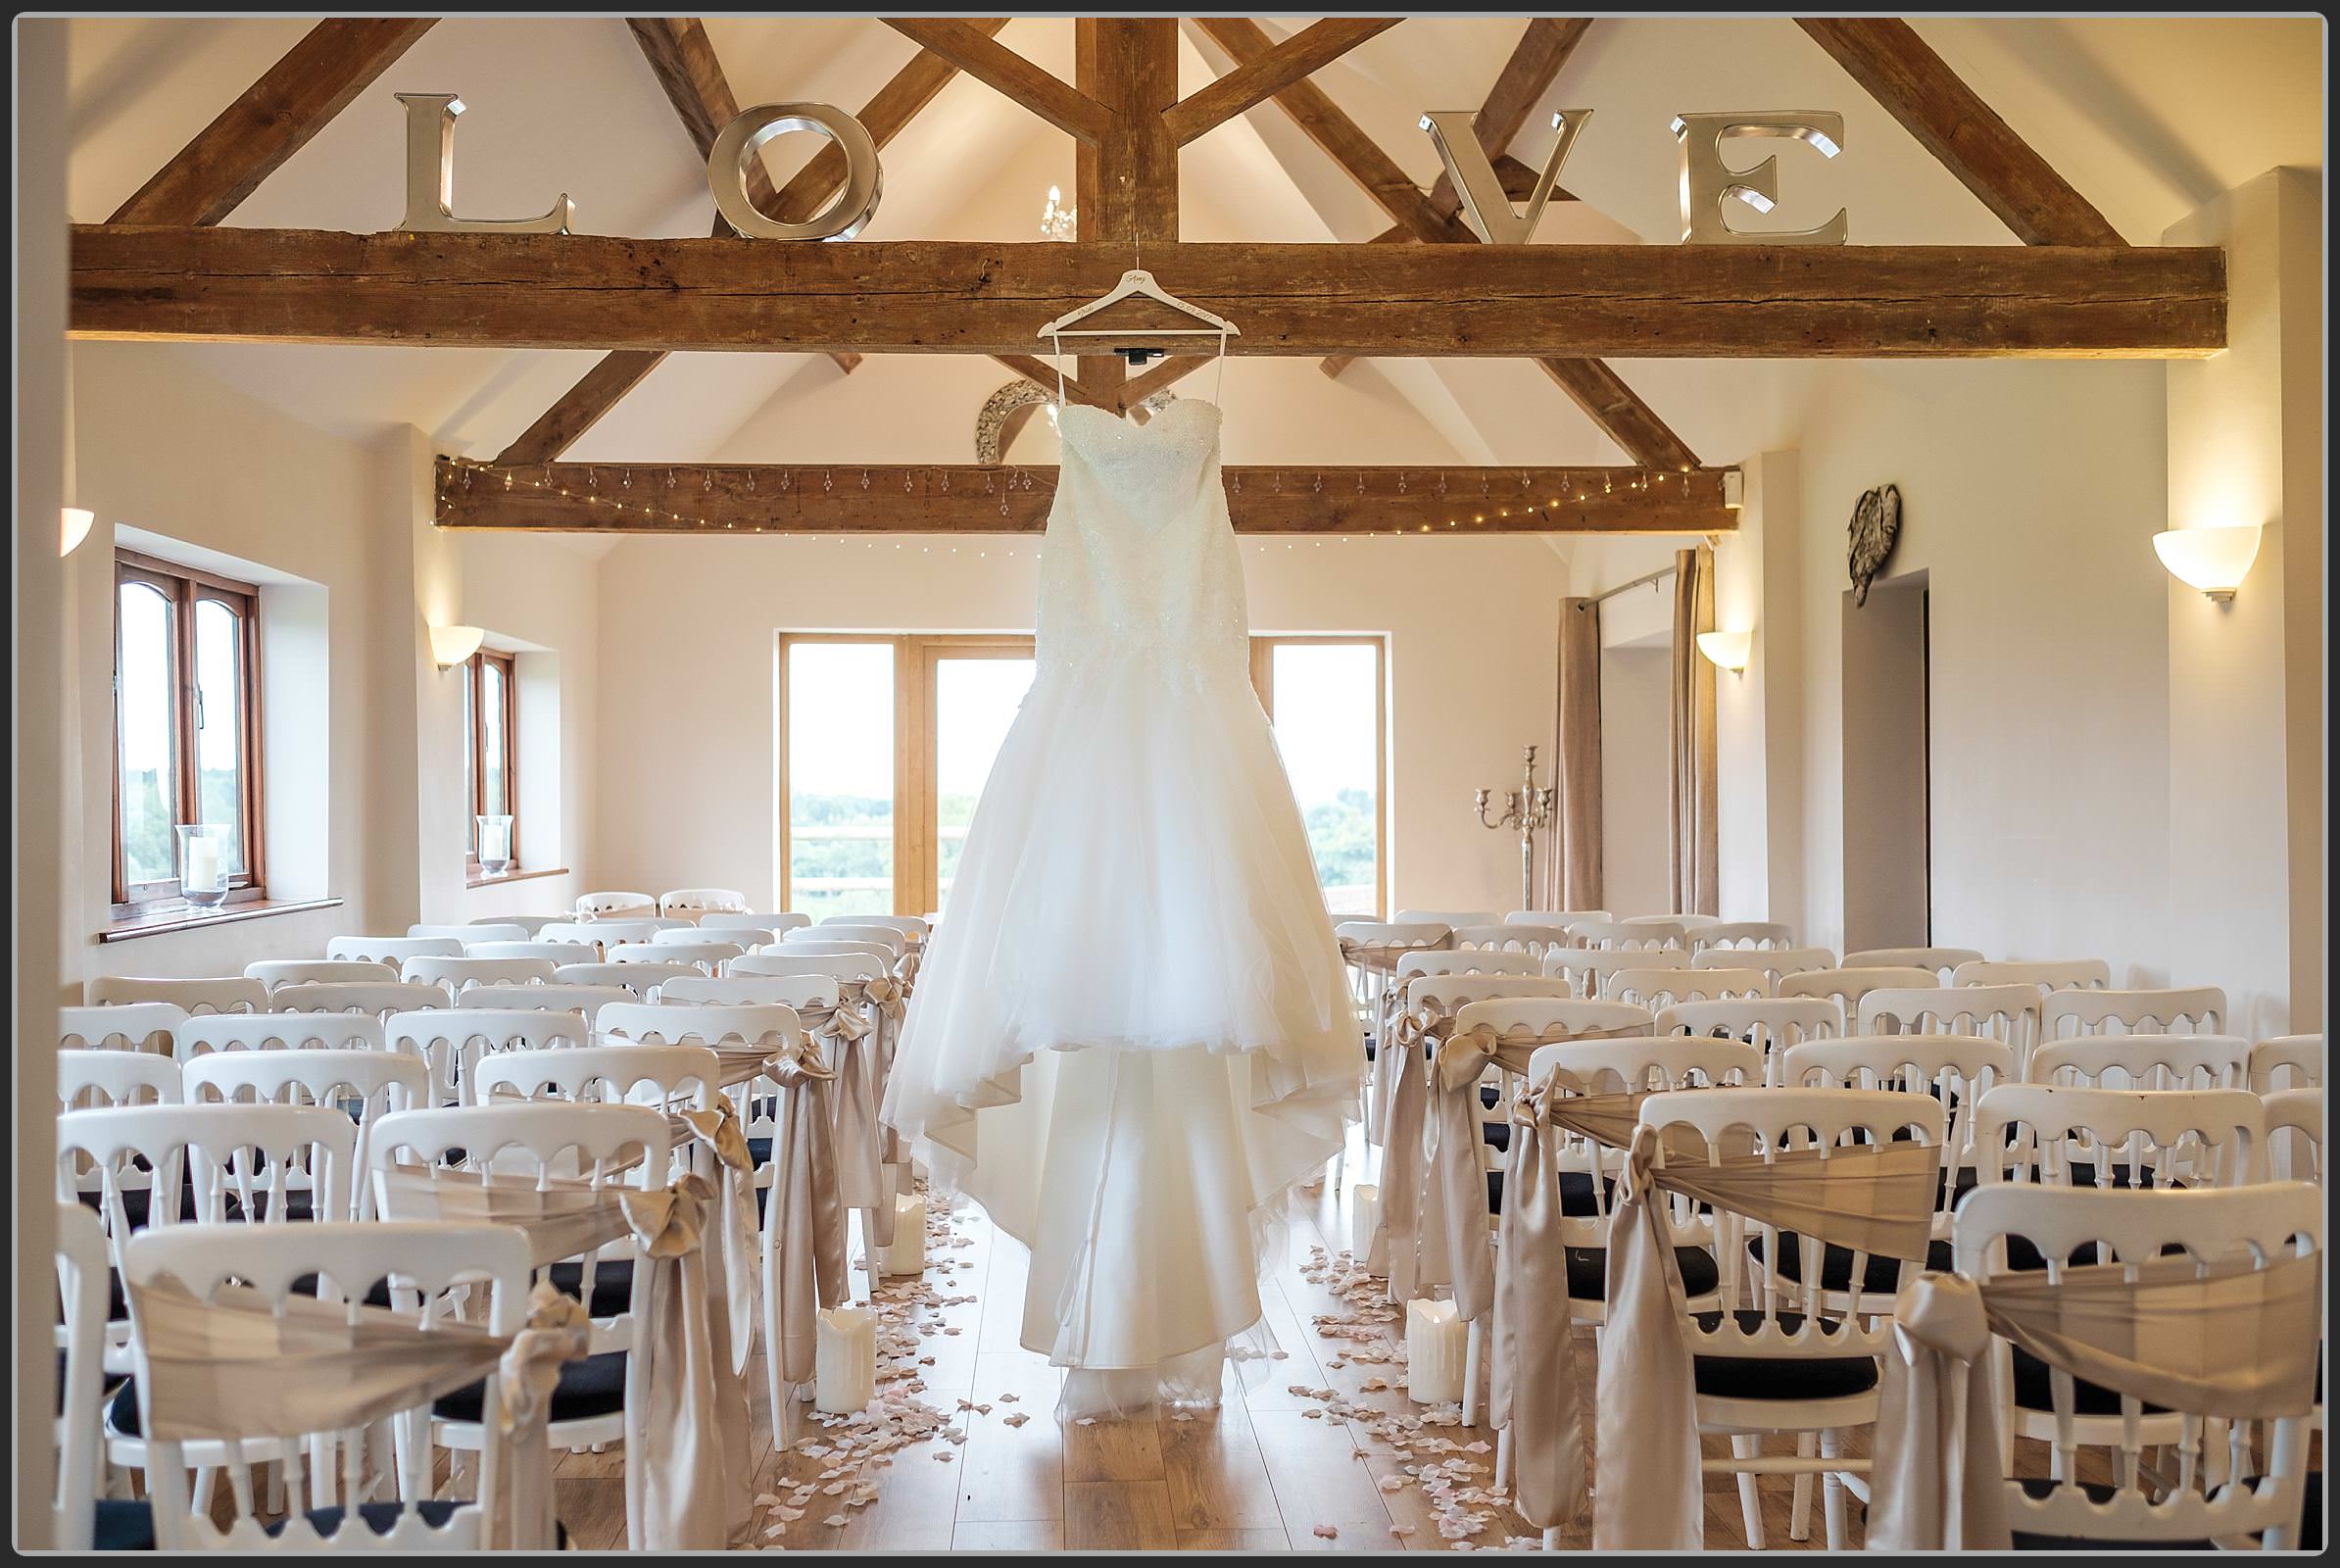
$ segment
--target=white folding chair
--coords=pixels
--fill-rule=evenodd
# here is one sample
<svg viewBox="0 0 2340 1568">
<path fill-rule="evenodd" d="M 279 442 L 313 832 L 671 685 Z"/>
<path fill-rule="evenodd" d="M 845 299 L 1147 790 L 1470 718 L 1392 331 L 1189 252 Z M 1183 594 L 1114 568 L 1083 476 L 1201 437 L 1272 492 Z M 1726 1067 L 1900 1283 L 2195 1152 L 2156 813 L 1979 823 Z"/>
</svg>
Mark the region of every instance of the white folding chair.
<svg viewBox="0 0 2340 1568">
<path fill-rule="evenodd" d="M 896 926 L 872 920 L 841 920 L 831 919 L 814 926 L 781 934 L 777 940 L 791 944 L 807 940 L 831 943 L 865 943 L 884 948 L 897 958 L 908 951 L 911 945 L 907 934 Z"/>
<path fill-rule="evenodd" d="M 2026 1081 L 2050 1085 L 2146 1090 L 2248 1088 L 2251 1043 L 2238 1037 L 2189 1034 L 2119 1034 L 2065 1038 L 2044 1042 L 2030 1054 Z"/>
<path fill-rule="evenodd" d="M 2043 994 L 2059 990 L 2103 989 L 2110 985 L 2110 965 L 2101 959 L 2070 959 L 2037 961 L 1982 960 L 1960 964 L 1953 974 L 1950 984 L 1958 986 L 2031 984 Z"/>
<path fill-rule="evenodd" d="M 588 892 L 575 900 L 575 910 L 582 917 L 595 920 L 606 918 L 633 918 L 656 915 L 659 912 L 657 900 L 649 894 L 627 891 Z"/>
<path fill-rule="evenodd" d="M 61 1050 L 123 1051 L 171 1055 L 175 1050 L 175 1031 L 187 1021 L 187 1011 L 173 1004 L 156 1002 L 59 1008 L 59 1045 Z"/>
<path fill-rule="evenodd" d="M 1691 959 L 1691 967 L 1758 968 L 1766 972 L 1778 996 L 1779 983 L 1788 975 L 1838 967 L 1831 950 L 1817 947 L 1734 948 L 1714 947 L 1701 950 Z"/>
<path fill-rule="evenodd" d="M 901 956 L 892 943 L 880 941 L 852 939 L 829 939 L 819 934 L 826 928 L 816 926 L 806 931 L 786 933 L 775 949 L 771 950 L 829 956 L 863 956 L 871 957 L 890 970 Z"/>
<path fill-rule="evenodd" d="M 2074 1377 L 1994 1338 L 1989 1352 L 2003 1425 L 2001 1473 L 2011 1477 L 2013 1437 L 2030 1437 L 2050 1445 L 2050 1475 L 2006 1482 L 2006 1503 L 2017 1548 L 2093 1551 L 2233 1547 L 2280 1550 L 2298 1546 L 2313 1415 L 2226 1423 L 2211 1411 L 2148 1410 L 2138 1398 Z M 2197 1264 L 2259 1267 L 2320 1251 L 2323 1195 L 2304 1182 L 2231 1189 L 2170 1192 L 2110 1191 L 2030 1185 L 1984 1187 L 1961 1204 L 1953 1226 L 1957 1272 L 1984 1283 L 2026 1270 L 2018 1254 L 2044 1259 L 2049 1282 L 2064 1282 L 2072 1265 L 2137 1267 L 2181 1254 Z M 2147 1446 L 2177 1448 L 2176 1463 L 2143 1464 Z M 2107 1449 L 2104 1465 L 2084 1462 L 2085 1449 Z M 2209 1446 L 2223 1425 L 2224 1452 Z"/>
<path fill-rule="evenodd" d="M 182 1064 L 216 1053 L 280 1052 L 288 1050 L 383 1051 L 386 1043 L 381 1019 L 370 1013 L 274 1011 L 258 1015 L 220 1015 L 190 1019 L 177 1038 L 177 1058 Z"/>
<path fill-rule="evenodd" d="M 1786 923 L 1766 921 L 1716 921 L 1690 928 L 1689 933 L 1693 954 L 1703 954 L 1711 950 L 1757 951 L 1787 948 L 1793 945 L 1792 929 Z"/>
<path fill-rule="evenodd" d="M 58 1108 L 64 1110 L 124 1104 L 171 1104 L 183 1102 L 180 1066 L 174 1058 L 144 1052 L 71 1050 L 55 1054 Z"/>
<path fill-rule="evenodd" d="M 343 936 L 328 939 L 327 957 L 338 960 L 381 962 L 395 967 L 410 956 L 462 956 L 464 951 L 463 942 L 445 937 Z"/>
<path fill-rule="evenodd" d="M 664 980 L 703 973 L 695 965 L 677 962 L 629 961 L 562 964 L 554 973 L 552 984 L 558 987 L 590 987 L 596 989 L 621 988 L 637 998 L 645 996 Z"/>
<path fill-rule="evenodd" d="M 2320 1086 L 2277 1090 L 2261 1095 L 2268 1138 L 2268 1168 L 2273 1179 L 2310 1181 L 2321 1188 L 2323 1181 L 2322 1152 L 2325 1141 L 2325 1113 L 2324 1091 Z"/>
<path fill-rule="evenodd" d="M 525 925 L 501 919 L 465 924 L 415 924 L 409 927 L 409 937 L 450 939 L 467 947 L 471 943 L 493 941 L 524 941 L 530 939 L 530 931 Z"/>
<path fill-rule="evenodd" d="M 931 922 L 925 918 L 909 915 L 826 915 L 820 923 L 826 925 L 864 925 L 890 928 L 905 937 L 911 946 L 918 946 L 931 932 Z"/>
<path fill-rule="evenodd" d="M 2253 1049 L 2250 1061 L 2250 1087 L 2262 1095 L 2287 1089 L 2323 1086 L 2324 1078 L 2324 1035 L 2317 1033 L 2276 1037 L 2259 1042 Z"/>
<path fill-rule="evenodd" d="M 690 1004 L 724 1005 L 785 1005 L 797 1010 L 836 1007 L 839 1000 L 839 984 L 835 976 L 815 974 L 709 978 L 694 974 L 660 981 L 650 1000 L 661 1004 Z"/>
<path fill-rule="evenodd" d="M 590 1025 L 602 1006 L 612 1002 L 632 1002 L 642 1000 L 635 992 L 622 986 L 568 984 L 558 981 L 547 984 L 494 984 L 466 983 L 456 997 L 456 1007 L 470 1009 L 582 1012 Z"/>
<path fill-rule="evenodd" d="M 386 962 L 352 959 L 327 959 L 323 960 L 262 960 L 246 965 L 245 976 L 260 981 L 271 992 L 285 985 L 317 982 L 396 982 L 399 978 L 398 968 Z"/>
<path fill-rule="evenodd" d="M 494 1539 L 491 1522 L 499 1506 L 490 1475 L 474 1502 L 422 1500 L 411 1487 L 399 1500 L 375 1500 L 365 1471 L 366 1433 L 361 1428 L 281 1437 L 281 1427 L 238 1432 L 222 1416 L 219 1435 L 189 1443 L 159 1435 L 151 1442 L 148 1470 L 156 1544 L 163 1551 L 230 1550 L 253 1554 L 324 1551 L 400 1553 L 480 1550 Z M 399 1313 L 423 1331 L 469 1305 L 488 1334 L 510 1337 L 525 1323 L 528 1274 L 525 1238 L 506 1226 L 322 1222 L 293 1227 L 191 1225 L 138 1236 L 124 1251 L 123 1276 L 134 1290 L 173 1281 L 200 1301 L 214 1301 L 225 1286 L 251 1291 L 281 1314 L 307 1296 L 344 1303 L 352 1319 L 361 1311 Z M 230 1465 L 232 1500 L 223 1528 L 213 1511 L 205 1454 L 219 1450 L 280 1453 L 290 1470 L 309 1458 L 308 1507 L 294 1501 L 289 1517 L 264 1524 L 238 1465 Z M 151 1389 L 156 1376 L 142 1333 L 134 1341 L 140 1427 L 151 1421 Z M 491 1415 L 503 1407 L 496 1370 L 482 1384 L 482 1403 Z M 428 1410 L 394 1415 L 392 1425 L 412 1428 Z"/>
<path fill-rule="evenodd" d="M 1935 971 L 1939 984 L 1946 986 L 1952 984 L 1954 974 L 1963 964 L 1982 961 L 1984 955 L 1978 951 L 1960 948 L 1927 946 L 1870 950 L 1847 953 L 1841 965 L 1846 968 L 1877 967 L 1913 967 Z"/>
<path fill-rule="evenodd" d="M 1842 968 L 1801 971 L 1779 979 L 1775 993 L 1781 997 L 1833 997 L 1839 1002 L 1848 1017 L 1857 1015 L 1859 1004 L 1869 991 L 1880 989 L 1920 989 L 1936 982 L 1932 970 L 1911 967 Z"/>
<path fill-rule="evenodd" d="M 114 976 L 101 976 L 86 982 L 85 994 L 88 1004 L 99 1006 L 128 1004 L 159 1003 L 174 1004 L 190 1016 L 218 1012 L 254 1012 L 266 1010 L 268 999 L 266 985 L 248 978 L 165 979 Z"/>
<path fill-rule="evenodd" d="M 80 1202 L 57 1203 L 55 1256 L 61 1312 L 57 1337 L 61 1357 L 56 1427 L 57 1474 L 52 1499 L 51 1546 L 58 1551 L 88 1551 L 96 1544 L 97 1490 L 102 1417 L 101 1391 L 110 1297 L 108 1250 L 104 1229 L 98 1217 Z M 119 1550 L 120 1543 L 101 1544 Z"/>
<path fill-rule="evenodd" d="M 1611 976 L 1622 970 L 1688 969 L 1692 965 L 1686 951 L 1679 949 L 1610 949 L 1569 948 L 1547 950 L 1541 956 L 1541 973 L 1566 977 L 1581 997 L 1593 998 L 1602 996 Z"/>
<path fill-rule="evenodd" d="M 482 1059 L 476 1068 L 472 1103 L 497 1105 L 513 1100 L 644 1104 L 659 1109 L 713 1108 L 721 1092 L 719 1059 L 713 1051 L 702 1046 L 629 1044 L 570 1047 L 553 1051 L 497 1053 Z"/>
<path fill-rule="evenodd" d="M 730 959 L 722 966 L 721 975 L 726 978 L 778 977 L 813 975 L 828 976 L 844 984 L 880 978 L 889 968 L 877 957 L 866 954 L 832 956 L 801 953 L 782 947 Z"/>
<path fill-rule="evenodd" d="M 269 1011 L 277 1013 L 362 1013 L 384 1019 L 396 1012 L 447 1005 L 448 992 L 441 986 L 401 981 L 388 983 L 353 982 L 316 982 L 282 988 L 269 997 Z"/>
<path fill-rule="evenodd" d="M 499 984 L 520 984 L 553 981 L 560 966 L 551 959 L 539 957 L 503 958 L 466 956 L 463 957 L 412 957 L 402 964 L 402 979 L 409 983 L 440 986 L 451 999 L 466 983 Z"/>
<path fill-rule="evenodd" d="M 2161 1033 L 2221 1034 L 2228 1007 L 2223 990 L 2214 987 L 2135 990 L 2074 989 L 2050 992 L 2042 1004 L 2042 1040 L 2050 1041 L 2087 1035 Z"/>
<path fill-rule="evenodd" d="M 1457 950 L 1487 950 L 1521 952 L 1539 958 L 1546 950 L 1573 946 L 1574 939 L 1565 927 L 1536 925 L 1513 920 L 1491 924 L 1456 927 L 1451 929 L 1450 945 Z"/>
<path fill-rule="evenodd" d="M 717 974 L 722 964 L 745 954 L 747 950 L 742 945 L 725 942 L 660 942 L 654 939 L 650 943 L 624 944 L 609 949 L 608 961 L 614 964 L 651 963 L 665 965 L 683 964 L 708 975 Z"/>
<path fill-rule="evenodd" d="M 466 1086 L 480 1058 L 488 1054 L 506 1051 L 537 1051 L 591 1044 L 591 1028 L 582 1012 L 537 1009 L 446 1007 L 394 1014 L 384 1025 L 387 1048 L 424 1061 L 430 1072 L 430 1103 L 435 1106 L 463 1103 L 469 1096 Z"/>
<path fill-rule="evenodd" d="M 1596 951 L 1611 952 L 1644 950 L 1679 951 L 1687 956 L 1690 945 L 1687 927 L 1676 918 L 1630 917 L 1618 920 L 1574 922 L 1568 928 L 1583 947 Z"/>
<path fill-rule="evenodd" d="M 489 959 L 545 959 L 558 966 L 572 963 L 600 961 L 601 950 L 592 942 L 530 940 L 481 942 L 468 945 L 463 956 Z"/>
<path fill-rule="evenodd" d="M 1601 997 L 1650 1008 L 1654 1013 L 1684 1002 L 1765 998 L 1771 994 L 1771 980 L 1762 970 L 1753 968 L 1698 968 L 1682 966 L 1625 966 L 1609 970 L 1602 982 Z"/>
<path fill-rule="evenodd" d="M 369 1128 L 381 1115 L 427 1104 L 430 1073 L 417 1057 L 381 1050 L 292 1049 L 286 1050 L 217 1052 L 189 1061 L 184 1068 L 185 1102 L 192 1104 L 240 1103 L 317 1105 L 348 1115 L 359 1127 L 354 1168 L 362 1167 Z M 369 1218 L 363 1184 L 352 1181 L 347 1212 L 311 1214 L 317 1219 Z"/>
<path fill-rule="evenodd" d="M 668 891 L 658 899 L 658 913 L 667 916 L 695 916 L 707 912 L 747 912 L 748 904 L 745 894 L 735 890 L 718 888 L 690 888 Z"/>
<path fill-rule="evenodd" d="M 1810 1040 L 1836 1038 L 1846 1033 L 1842 1005 L 1833 998 L 1790 998 L 1767 997 L 1678 1003 L 1657 1012 L 1657 1031 L 1739 1039 L 1764 1050 L 1772 1083 L 1777 1081 L 1781 1054 L 1786 1048 Z"/>
</svg>

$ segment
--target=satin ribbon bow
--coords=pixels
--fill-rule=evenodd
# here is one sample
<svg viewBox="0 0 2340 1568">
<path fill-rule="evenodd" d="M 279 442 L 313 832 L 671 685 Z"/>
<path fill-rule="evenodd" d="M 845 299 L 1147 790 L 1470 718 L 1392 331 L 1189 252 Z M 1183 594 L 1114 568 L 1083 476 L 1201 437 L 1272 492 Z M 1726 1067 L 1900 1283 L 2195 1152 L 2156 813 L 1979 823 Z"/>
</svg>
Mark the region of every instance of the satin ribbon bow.
<svg viewBox="0 0 2340 1568">
<path fill-rule="evenodd" d="M 1895 1339 L 1905 1357 L 1914 1362 L 1920 1351 L 1931 1351 L 1968 1363 L 1979 1358 L 1990 1343 L 1989 1319 L 1979 1285 L 1969 1277 L 1954 1273 L 1926 1272 L 1903 1287 L 1897 1295 L 1894 1315 Z"/>
<path fill-rule="evenodd" d="M 842 998 L 828 1020 L 825 1032 L 845 1043 L 852 1044 L 867 1036 L 875 1026 L 860 1013 L 857 999 L 850 1002 Z"/>
<path fill-rule="evenodd" d="M 679 1114 L 694 1138 L 708 1149 L 723 1168 L 721 1191 L 721 1229 L 716 1233 L 725 1254 L 723 1280 L 730 1317 L 733 1373 L 745 1371 L 755 1334 L 753 1272 L 757 1254 L 753 1159 L 745 1134 L 731 1102 L 722 1100 L 713 1110 L 687 1109 Z"/>
<path fill-rule="evenodd" d="M 713 1185 L 696 1172 L 686 1173 L 665 1189 L 620 1189 L 620 1205 L 636 1239 L 651 1259 L 677 1258 L 701 1247 L 707 1209 L 717 1198 Z"/>
<path fill-rule="evenodd" d="M 905 1009 L 904 998 L 906 994 L 904 984 L 899 976 L 889 974 L 863 982 L 863 1001 L 881 1008 L 890 1018 L 899 1020 Z"/>
<path fill-rule="evenodd" d="M 502 1387 L 500 1429 L 507 1435 L 533 1430 L 544 1423 L 563 1363 L 586 1357 L 589 1350 L 591 1319 L 585 1304 L 555 1288 L 549 1281 L 540 1280 L 532 1290 L 525 1326 L 512 1340 L 500 1360 Z"/>
</svg>

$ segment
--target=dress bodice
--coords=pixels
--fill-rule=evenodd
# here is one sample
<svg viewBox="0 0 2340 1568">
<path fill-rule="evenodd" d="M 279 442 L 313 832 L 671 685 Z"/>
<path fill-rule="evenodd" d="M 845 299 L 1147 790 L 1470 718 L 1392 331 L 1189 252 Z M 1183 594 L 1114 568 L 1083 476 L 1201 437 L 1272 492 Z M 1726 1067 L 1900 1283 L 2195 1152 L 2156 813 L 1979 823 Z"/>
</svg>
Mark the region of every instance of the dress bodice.
<svg viewBox="0 0 2340 1568">
<path fill-rule="evenodd" d="M 1168 672 L 1243 675 L 1247 669 L 1247 624 L 1241 568 L 1222 484 L 1219 456 L 1220 410 L 1205 401 L 1180 399 L 1142 427 L 1088 405 L 1070 405 L 1059 412 L 1060 461 L 1058 489 L 1046 529 L 1037 618 L 1037 660 L 1042 675 L 1106 666 L 1152 665 Z"/>
</svg>

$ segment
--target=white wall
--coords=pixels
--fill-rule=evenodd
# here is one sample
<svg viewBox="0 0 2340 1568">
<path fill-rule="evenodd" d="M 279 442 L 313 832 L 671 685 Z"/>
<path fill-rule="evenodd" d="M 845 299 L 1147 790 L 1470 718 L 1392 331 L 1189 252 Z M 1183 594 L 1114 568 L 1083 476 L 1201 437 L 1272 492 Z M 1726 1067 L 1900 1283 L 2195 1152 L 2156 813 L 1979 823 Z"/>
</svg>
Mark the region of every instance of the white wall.
<svg viewBox="0 0 2340 1568">
<path fill-rule="evenodd" d="M 65 664 L 74 811 L 65 903 L 68 989 L 97 974 L 201 975 L 236 972 L 255 957 L 317 956 L 333 935 L 569 905 L 584 878 L 591 814 L 597 621 L 593 561 L 561 541 L 444 535 L 431 527 L 430 449 L 418 431 L 397 426 L 365 443 L 311 427 L 219 382 L 170 347 L 87 342 L 73 347 L 76 487 L 99 519 L 90 539 L 67 564 L 72 633 Z M 112 561 L 117 529 L 135 530 L 143 544 L 261 577 L 270 897 L 340 899 L 337 906 L 101 944 L 110 902 Z M 435 620 L 479 624 L 526 654 L 533 673 L 555 684 L 560 721 L 538 769 L 559 780 L 528 858 L 574 874 L 469 891 L 463 886 L 461 689 L 429 663 L 426 626 Z M 521 726 L 524 752 L 544 749 L 548 694 L 540 687 Z"/>
<path fill-rule="evenodd" d="M 1620 914 L 1662 912 L 1672 906 L 1669 867 L 1670 811 L 1668 791 L 1671 649 L 1667 642 L 1643 643 L 1603 646 L 1601 678 L 1602 906 Z"/>
</svg>

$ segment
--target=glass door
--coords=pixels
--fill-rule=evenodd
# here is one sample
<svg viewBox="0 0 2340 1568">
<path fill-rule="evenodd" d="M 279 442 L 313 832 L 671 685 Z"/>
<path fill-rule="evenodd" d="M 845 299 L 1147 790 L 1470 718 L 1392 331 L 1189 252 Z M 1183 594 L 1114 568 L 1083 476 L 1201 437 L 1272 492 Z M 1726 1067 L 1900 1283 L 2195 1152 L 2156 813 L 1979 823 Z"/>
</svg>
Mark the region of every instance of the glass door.
<svg viewBox="0 0 2340 1568">
<path fill-rule="evenodd" d="M 912 787 L 917 803 L 919 831 L 911 848 L 913 866 L 904 886 L 921 891 L 924 902 L 904 912 L 921 913 L 941 908 L 952 883 L 975 808 L 1001 744 L 1035 674 L 1034 640 L 1027 636 L 907 638 L 922 677 L 918 683 L 921 711 L 912 715 Z"/>
</svg>

